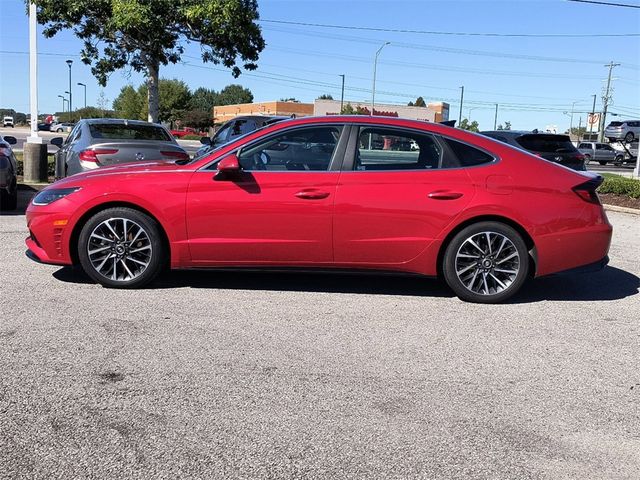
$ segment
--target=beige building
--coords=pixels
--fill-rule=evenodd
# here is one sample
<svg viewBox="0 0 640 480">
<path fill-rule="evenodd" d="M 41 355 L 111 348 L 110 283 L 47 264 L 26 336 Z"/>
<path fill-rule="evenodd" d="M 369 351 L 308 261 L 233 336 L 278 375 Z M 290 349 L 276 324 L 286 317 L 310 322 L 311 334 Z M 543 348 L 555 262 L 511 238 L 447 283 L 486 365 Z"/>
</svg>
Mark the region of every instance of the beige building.
<svg viewBox="0 0 640 480">
<path fill-rule="evenodd" d="M 263 115 L 294 116 L 296 117 L 309 116 L 314 114 L 314 105 L 307 103 L 273 101 L 269 102 L 263 102 L 218 106 L 213 108 L 213 117 L 215 123 L 222 123 L 238 116 L 249 115 Z"/>
<path fill-rule="evenodd" d="M 440 122 L 449 120 L 449 104 L 444 102 L 429 103 L 426 107 L 420 107 L 390 104 L 382 104 L 376 103 L 374 111 L 376 116 L 387 116 L 434 122 Z M 314 110 L 313 114 L 317 116 L 332 115 L 337 115 L 340 111 L 340 101 L 332 100 L 323 100 L 317 99 L 314 104 Z M 345 101 L 344 105 L 350 105 L 354 110 L 358 110 L 365 114 L 370 114 L 371 104 L 364 102 L 349 102 Z"/>
</svg>

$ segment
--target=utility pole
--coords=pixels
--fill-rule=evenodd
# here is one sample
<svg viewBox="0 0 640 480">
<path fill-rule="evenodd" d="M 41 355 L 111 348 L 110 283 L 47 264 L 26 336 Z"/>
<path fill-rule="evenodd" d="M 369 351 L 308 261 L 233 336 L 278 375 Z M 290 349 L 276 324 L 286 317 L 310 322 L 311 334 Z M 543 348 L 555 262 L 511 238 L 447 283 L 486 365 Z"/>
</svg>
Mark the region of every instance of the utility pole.
<svg viewBox="0 0 640 480">
<path fill-rule="evenodd" d="M 497 102 L 495 105 L 494 128 L 494 132 L 496 130 L 497 126 L 498 107 L 498 106 Z"/>
<path fill-rule="evenodd" d="M 342 80 L 341 98 L 340 105 L 340 112 L 342 115 L 343 110 L 344 94 L 345 79 L 345 75 L 343 74 L 341 74 Z"/>
<path fill-rule="evenodd" d="M 595 107 L 597 94 L 592 94 L 593 99 L 593 103 L 591 113 L 591 120 L 589 123 L 589 138 L 590 142 L 592 140 L 592 136 L 593 122 L 595 114 Z"/>
<path fill-rule="evenodd" d="M 464 86 L 460 86 L 461 92 L 460 102 L 459 115 L 458 126 L 460 125 L 462 118 L 463 101 L 464 91 Z"/>
<path fill-rule="evenodd" d="M 86 110 L 87 105 L 86 100 L 86 84 L 78 82 L 77 84 L 78 86 L 82 86 L 84 89 L 84 107 Z"/>
<path fill-rule="evenodd" d="M 613 68 L 621 65 L 618 63 L 613 63 L 613 61 L 608 64 L 603 66 L 609 67 L 609 70 L 607 84 L 605 95 L 603 99 L 603 112 L 601 121 L 600 138 L 601 143 L 604 138 L 604 130 L 606 127 L 606 118 L 609 101 L 611 80 L 612 72 Z"/>
<path fill-rule="evenodd" d="M 381 51 L 385 46 L 390 44 L 390 42 L 385 42 L 377 51 L 375 55 L 373 69 L 373 83 L 372 90 L 371 109 L 371 113 L 370 111 L 371 116 L 374 116 L 375 94 L 376 82 L 376 75 L 377 63 L 378 57 Z"/>
</svg>

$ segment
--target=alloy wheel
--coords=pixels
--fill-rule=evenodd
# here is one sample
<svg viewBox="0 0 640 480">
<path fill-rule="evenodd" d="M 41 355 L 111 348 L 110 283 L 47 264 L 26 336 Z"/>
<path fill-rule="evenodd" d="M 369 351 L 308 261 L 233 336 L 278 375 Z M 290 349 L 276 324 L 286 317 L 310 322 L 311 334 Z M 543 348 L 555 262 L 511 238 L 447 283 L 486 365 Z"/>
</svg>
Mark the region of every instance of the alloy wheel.
<svg viewBox="0 0 640 480">
<path fill-rule="evenodd" d="M 140 224 L 127 218 L 109 218 L 98 224 L 90 234 L 87 244 L 87 254 L 93 268 L 100 275 L 113 281 L 128 282 L 142 275 L 151 262 L 153 251 L 151 240 L 148 234 Z"/>
<path fill-rule="evenodd" d="M 489 231 L 484 231 L 468 237 L 461 245 L 456 254 L 455 261 L 455 269 L 457 277 L 467 290 L 480 295 L 495 295 L 507 290 L 517 277 L 521 266 L 520 256 L 514 243 L 506 236 L 500 233 Z"/>
</svg>

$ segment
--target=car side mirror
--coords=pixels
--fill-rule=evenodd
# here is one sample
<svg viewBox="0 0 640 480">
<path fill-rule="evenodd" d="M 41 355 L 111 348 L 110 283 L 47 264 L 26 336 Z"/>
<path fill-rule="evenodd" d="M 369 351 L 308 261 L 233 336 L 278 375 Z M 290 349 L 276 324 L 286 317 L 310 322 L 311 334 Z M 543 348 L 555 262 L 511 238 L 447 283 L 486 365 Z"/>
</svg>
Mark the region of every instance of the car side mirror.
<svg viewBox="0 0 640 480">
<path fill-rule="evenodd" d="M 217 172 L 214 178 L 217 180 L 223 180 L 232 177 L 237 176 L 241 171 L 241 167 L 237 155 L 234 153 L 227 156 L 218 162 L 217 167 Z"/>
<path fill-rule="evenodd" d="M 3 137 L 4 141 L 11 145 L 15 145 L 17 143 L 17 139 L 15 137 L 11 136 L 5 136 Z"/>
<path fill-rule="evenodd" d="M 200 143 L 204 145 L 211 145 L 211 140 L 208 136 L 204 136 L 200 138 Z"/>
<path fill-rule="evenodd" d="M 50 140 L 50 142 L 51 144 L 56 146 L 59 148 L 61 148 L 63 144 L 64 140 L 64 138 L 62 137 L 55 137 Z"/>
</svg>

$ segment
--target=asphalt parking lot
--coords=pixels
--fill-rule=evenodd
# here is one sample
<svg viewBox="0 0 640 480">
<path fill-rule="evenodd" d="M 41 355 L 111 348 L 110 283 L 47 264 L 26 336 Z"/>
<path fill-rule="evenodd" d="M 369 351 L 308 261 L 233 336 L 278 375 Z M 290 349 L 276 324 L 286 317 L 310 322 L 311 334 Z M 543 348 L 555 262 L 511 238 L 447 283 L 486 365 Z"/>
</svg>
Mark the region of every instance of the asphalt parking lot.
<svg viewBox="0 0 640 480">
<path fill-rule="evenodd" d="M 609 267 L 597 274 L 546 278 L 534 282 L 509 305 L 487 306 L 462 303 L 437 281 L 413 278 L 206 272 L 177 272 L 163 277 L 150 288 L 136 291 L 109 290 L 90 283 L 85 276 L 71 269 L 36 264 L 24 257 L 26 229 L 23 214 L 0 216 L 2 296 L 0 322 L 0 478 L 526 478 L 637 478 L 640 467 L 640 294 L 640 216 L 609 212 L 615 230 Z M 22 190 L 22 202 L 31 194 Z"/>
</svg>

